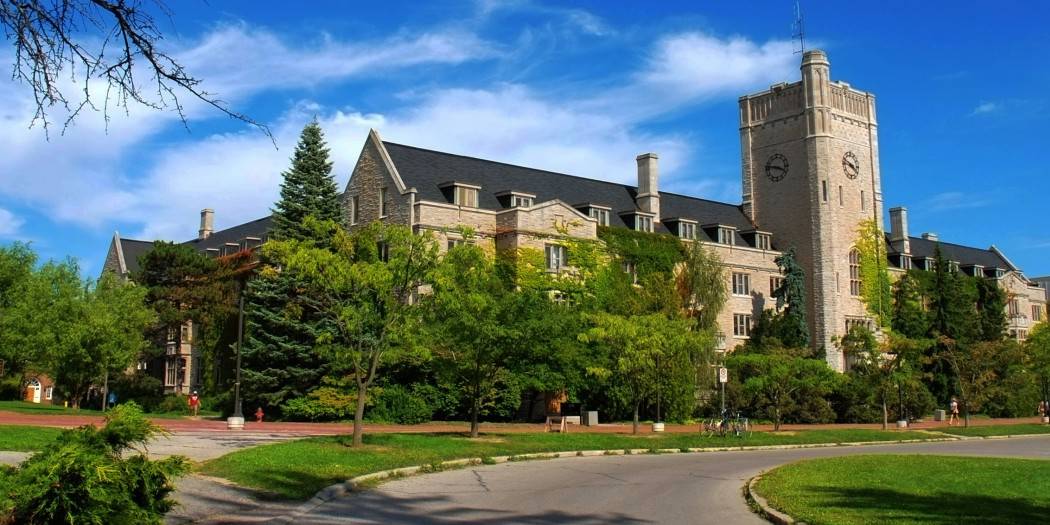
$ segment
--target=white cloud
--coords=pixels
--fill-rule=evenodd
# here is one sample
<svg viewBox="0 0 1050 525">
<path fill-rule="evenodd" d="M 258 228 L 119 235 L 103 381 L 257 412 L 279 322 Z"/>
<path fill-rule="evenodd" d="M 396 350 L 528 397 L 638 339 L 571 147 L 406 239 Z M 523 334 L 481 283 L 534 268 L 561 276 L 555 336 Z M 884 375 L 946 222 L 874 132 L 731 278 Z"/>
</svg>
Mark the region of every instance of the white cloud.
<svg viewBox="0 0 1050 525">
<path fill-rule="evenodd" d="M 982 102 L 977 106 L 975 107 L 971 113 L 971 116 L 991 113 L 997 111 L 1001 109 L 1001 105 L 995 102 Z"/>
<path fill-rule="evenodd" d="M 17 235 L 24 221 L 6 209 L 0 208 L 0 238 L 9 238 Z"/>
<path fill-rule="evenodd" d="M 928 199 L 922 208 L 932 211 L 945 211 L 974 208 L 984 207 L 990 204 L 990 199 L 979 197 L 956 191 L 950 191 L 937 194 Z"/>
</svg>

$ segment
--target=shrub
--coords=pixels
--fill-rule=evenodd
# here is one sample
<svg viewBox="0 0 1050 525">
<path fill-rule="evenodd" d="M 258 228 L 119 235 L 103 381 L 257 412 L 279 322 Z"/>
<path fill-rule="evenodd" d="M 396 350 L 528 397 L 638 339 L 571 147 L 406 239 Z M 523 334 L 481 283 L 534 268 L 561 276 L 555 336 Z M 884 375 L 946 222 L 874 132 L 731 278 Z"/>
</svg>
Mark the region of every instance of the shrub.
<svg viewBox="0 0 1050 525">
<path fill-rule="evenodd" d="M 395 385 L 382 388 L 374 398 L 374 405 L 368 413 L 369 419 L 374 421 L 391 422 L 401 424 L 416 424 L 430 421 L 433 411 L 425 399 L 404 387 L 399 385 Z"/>
<path fill-rule="evenodd" d="M 356 395 L 333 387 L 319 387 L 305 396 L 292 399 L 282 405 L 282 411 L 285 418 L 290 420 L 305 421 L 330 421 L 350 419 L 354 415 Z"/>
<path fill-rule="evenodd" d="M 153 462 L 141 453 L 132 453 L 136 447 L 142 447 L 161 430 L 146 419 L 136 404 L 128 403 L 116 407 L 110 412 L 102 429 L 87 426 L 65 431 L 52 443 L 26 461 L 23 465 L 5 478 L 2 484 L 10 495 L 9 507 L 3 509 L 5 519 L 14 523 L 33 525 L 57 523 L 158 524 L 175 503 L 168 497 L 174 489 L 173 480 L 188 471 L 189 463 L 180 455 Z"/>
<path fill-rule="evenodd" d="M 174 394 L 165 396 L 157 405 L 154 410 L 156 413 L 173 414 L 186 414 L 190 413 L 187 399 L 185 396 Z"/>
<path fill-rule="evenodd" d="M 110 391 L 115 392 L 117 396 L 117 403 L 132 401 L 139 405 L 145 412 L 155 412 L 164 399 L 163 393 L 163 386 L 160 380 L 147 374 L 143 371 L 122 375 L 114 380 L 110 387 Z"/>
</svg>

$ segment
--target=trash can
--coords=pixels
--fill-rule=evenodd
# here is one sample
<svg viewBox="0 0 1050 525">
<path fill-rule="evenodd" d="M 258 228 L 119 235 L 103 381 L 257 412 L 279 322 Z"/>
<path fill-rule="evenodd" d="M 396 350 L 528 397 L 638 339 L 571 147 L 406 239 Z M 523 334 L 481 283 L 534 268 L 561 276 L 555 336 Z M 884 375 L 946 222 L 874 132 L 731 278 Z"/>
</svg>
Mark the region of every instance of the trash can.
<svg viewBox="0 0 1050 525">
<path fill-rule="evenodd" d="M 934 413 L 934 421 L 939 421 L 937 422 L 945 421 L 946 415 L 946 411 L 943 409 L 937 409 Z"/>
<path fill-rule="evenodd" d="M 594 426 L 598 425 L 598 411 L 584 411 L 583 414 L 583 425 L 590 426 Z"/>
</svg>

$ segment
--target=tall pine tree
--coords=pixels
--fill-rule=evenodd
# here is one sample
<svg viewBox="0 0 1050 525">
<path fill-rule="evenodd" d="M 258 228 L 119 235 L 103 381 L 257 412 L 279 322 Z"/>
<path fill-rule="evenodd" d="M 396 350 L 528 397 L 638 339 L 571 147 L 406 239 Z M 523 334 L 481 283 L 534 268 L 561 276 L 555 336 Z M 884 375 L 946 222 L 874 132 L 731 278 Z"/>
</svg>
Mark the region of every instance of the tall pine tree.
<svg viewBox="0 0 1050 525">
<path fill-rule="evenodd" d="M 245 295 L 246 331 L 243 351 L 242 384 L 246 409 L 262 406 L 268 414 L 280 414 L 282 405 L 289 400 L 304 395 L 318 386 L 329 368 L 316 349 L 318 335 L 323 332 L 323 323 L 314 300 L 304 293 L 305 286 L 294 272 L 279 269 L 264 258 L 258 276 L 249 282 Z M 332 173 L 332 165 L 320 125 L 315 121 L 305 126 L 291 161 L 291 168 L 284 172 L 279 201 L 274 205 L 271 237 L 281 240 L 312 240 L 320 247 L 328 246 L 329 239 L 306 227 L 306 217 L 342 223 L 340 197 Z"/>
<path fill-rule="evenodd" d="M 330 220 L 342 224 L 340 198 L 335 180 L 331 174 L 332 164 L 322 131 L 318 123 L 314 121 L 305 126 L 293 156 L 291 168 L 283 174 L 280 197 L 273 210 L 273 224 L 272 235 L 279 240 L 305 240 L 311 238 L 311 232 L 304 226 L 307 215 L 322 221 Z"/>
<path fill-rule="evenodd" d="M 796 348 L 808 347 L 810 342 L 806 310 L 805 276 L 804 271 L 797 261 L 794 248 L 789 248 L 786 252 L 774 259 L 784 276 L 782 283 L 773 293 L 776 300 L 777 309 L 780 310 L 786 306 L 782 314 L 781 325 L 777 331 L 781 342 L 786 346 Z"/>
</svg>

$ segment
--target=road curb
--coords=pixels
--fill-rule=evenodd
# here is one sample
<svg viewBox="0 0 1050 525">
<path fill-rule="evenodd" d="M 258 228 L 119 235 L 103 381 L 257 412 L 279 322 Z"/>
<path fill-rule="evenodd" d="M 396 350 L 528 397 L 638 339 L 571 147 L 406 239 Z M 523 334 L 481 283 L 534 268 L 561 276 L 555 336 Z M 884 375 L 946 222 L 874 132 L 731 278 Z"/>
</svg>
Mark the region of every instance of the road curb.
<svg viewBox="0 0 1050 525">
<path fill-rule="evenodd" d="M 745 484 L 744 491 L 745 498 L 750 506 L 759 514 L 769 521 L 778 525 L 805 525 L 804 522 L 798 521 L 794 518 L 771 507 L 766 499 L 757 493 L 754 488 L 755 484 L 762 478 L 761 474 L 752 478 Z"/>
<path fill-rule="evenodd" d="M 361 475 L 320 490 L 309 500 L 290 513 L 276 517 L 263 523 L 276 524 L 296 524 L 302 516 L 333 499 L 344 496 L 351 492 L 367 489 L 377 483 L 402 478 L 410 475 L 432 473 L 471 466 L 507 463 L 511 462 L 579 457 L 696 453 L 799 449 L 900 444 L 960 441 L 959 437 L 944 437 L 942 438 L 856 442 L 779 445 L 712 447 L 672 449 L 618 449 L 532 453 L 484 458 L 467 458 L 438 462 L 428 465 L 420 465 L 387 470 Z M 745 497 L 749 497 L 749 487 L 745 485 Z"/>
</svg>

